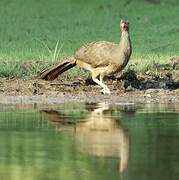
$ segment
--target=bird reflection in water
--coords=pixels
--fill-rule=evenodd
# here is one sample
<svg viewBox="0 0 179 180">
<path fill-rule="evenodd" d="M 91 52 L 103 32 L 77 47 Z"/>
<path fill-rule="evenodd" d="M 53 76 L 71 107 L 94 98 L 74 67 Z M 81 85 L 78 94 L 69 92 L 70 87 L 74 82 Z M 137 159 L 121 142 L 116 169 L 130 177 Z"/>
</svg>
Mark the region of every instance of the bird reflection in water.
<svg viewBox="0 0 179 180">
<path fill-rule="evenodd" d="M 82 121 L 78 123 L 74 123 L 73 126 L 68 126 L 74 122 L 69 121 L 68 117 L 64 114 L 62 112 L 46 110 L 43 111 L 43 114 L 45 114 L 48 120 L 56 127 L 60 128 L 60 130 L 67 129 L 75 133 L 75 138 L 78 145 L 82 151 L 95 156 L 106 157 L 116 157 L 120 159 L 119 168 L 120 173 L 124 173 L 127 170 L 129 154 L 129 136 L 127 131 L 121 125 L 120 121 L 118 120 L 112 115 L 113 109 L 110 109 L 109 104 L 105 103 L 99 103 L 97 104 L 86 104 L 86 109 L 88 112 L 85 117 Z"/>
</svg>

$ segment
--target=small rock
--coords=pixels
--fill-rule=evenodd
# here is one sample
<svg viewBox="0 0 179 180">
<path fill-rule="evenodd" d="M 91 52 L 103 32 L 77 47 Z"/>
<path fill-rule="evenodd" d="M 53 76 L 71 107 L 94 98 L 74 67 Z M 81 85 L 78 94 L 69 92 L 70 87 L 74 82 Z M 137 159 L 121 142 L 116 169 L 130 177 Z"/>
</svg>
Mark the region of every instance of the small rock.
<svg viewBox="0 0 179 180">
<path fill-rule="evenodd" d="M 31 63 L 23 63 L 25 64 L 21 64 L 19 69 L 24 72 L 28 72 L 33 70 L 33 67 Z"/>
<path fill-rule="evenodd" d="M 144 97 L 149 98 L 151 98 L 151 94 L 145 94 Z"/>
<path fill-rule="evenodd" d="M 135 91 L 136 89 L 130 85 L 124 90 L 127 91 Z"/>
<path fill-rule="evenodd" d="M 159 88 L 161 88 L 165 89 L 166 87 L 166 83 L 164 82 L 159 82 Z"/>
</svg>

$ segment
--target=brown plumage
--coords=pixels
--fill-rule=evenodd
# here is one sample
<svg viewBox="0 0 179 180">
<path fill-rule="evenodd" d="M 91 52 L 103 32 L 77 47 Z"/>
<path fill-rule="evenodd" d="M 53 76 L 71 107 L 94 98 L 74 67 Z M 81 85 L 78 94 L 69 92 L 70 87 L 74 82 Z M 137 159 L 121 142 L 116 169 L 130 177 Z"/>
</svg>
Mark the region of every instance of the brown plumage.
<svg viewBox="0 0 179 180">
<path fill-rule="evenodd" d="M 131 45 L 131 43 L 129 35 L 129 23 L 123 20 L 122 19 L 120 23 L 121 31 L 121 39 L 119 44 L 104 41 L 94 42 L 87 44 L 78 49 L 73 56 L 67 59 L 66 60 L 55 65 L 49 69 L 46 70 L 41 73 L 40 78 L 47 80 L 53 80 L 58 77 L 58 75 L 71 68 L 77 65 L 78 66 L 85 69 L 89 70 L 92 74 L 92 77 L 93 81 L 103 88 L 102 91 L 105 95 L 110 93 L 110 91 L 106 85 L 102 82 L 104 76 L 113 74 L 122 70 L 127 64 L 131 55 L 132 50 Z"/>
</svg>

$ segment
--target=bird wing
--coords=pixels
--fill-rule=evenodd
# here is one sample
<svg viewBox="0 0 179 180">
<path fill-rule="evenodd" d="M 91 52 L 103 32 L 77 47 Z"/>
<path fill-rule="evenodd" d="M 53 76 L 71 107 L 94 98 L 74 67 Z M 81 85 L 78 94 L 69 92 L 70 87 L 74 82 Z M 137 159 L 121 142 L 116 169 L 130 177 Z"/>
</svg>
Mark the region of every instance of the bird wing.
<svg viewBox="0 0 179 180">
<path fill-rule="evenodd" d="M 75 53 L 75 59 L 77 59 L 91 65 L 91 66 L 95 68 L 100 67 L 109 66 L 107 65 L 111 64 L 112 56 L 113 53 L 116 48 L 117 44 L 110 42 L 102 41 L 98 41 L 100 42 L 93 42 L 85 45 L 78 49 Z"/>
</svg>

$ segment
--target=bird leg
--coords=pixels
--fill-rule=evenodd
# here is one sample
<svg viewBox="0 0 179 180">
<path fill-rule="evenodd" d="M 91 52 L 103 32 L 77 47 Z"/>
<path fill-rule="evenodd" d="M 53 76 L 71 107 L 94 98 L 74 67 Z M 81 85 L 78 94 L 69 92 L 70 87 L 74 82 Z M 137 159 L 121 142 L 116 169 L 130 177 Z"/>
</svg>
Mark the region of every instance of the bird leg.
<svg viewBox="0 0 179 180">
<path fill-rule="evenodd" d="M 106 86 L 103 82 L 103 76 L 100 75 L 99 77 L 101 82 L 102 83 L 105 85 L 105 89 L 103 89 L 100 91 L 105 94 L 106 92 L 106 94 L 110 94 L 110 90 L 109 89 L 107 86 L 107 84 Z M 103 91 L 104 91 L 105 92 L 103 92 Z"/>
<path fill-rule="evenodd" d="M 103 94 L 110 94 L 110 91 L 108 87 L 107 88 L 107 84 L 106 86 L 102 81 L 102 76 L 100 76 L 100 80 L 96 79 L 98 78 L 93 78 L 93 81 L 103 88 L 101 91 Z"/>
</svg>

